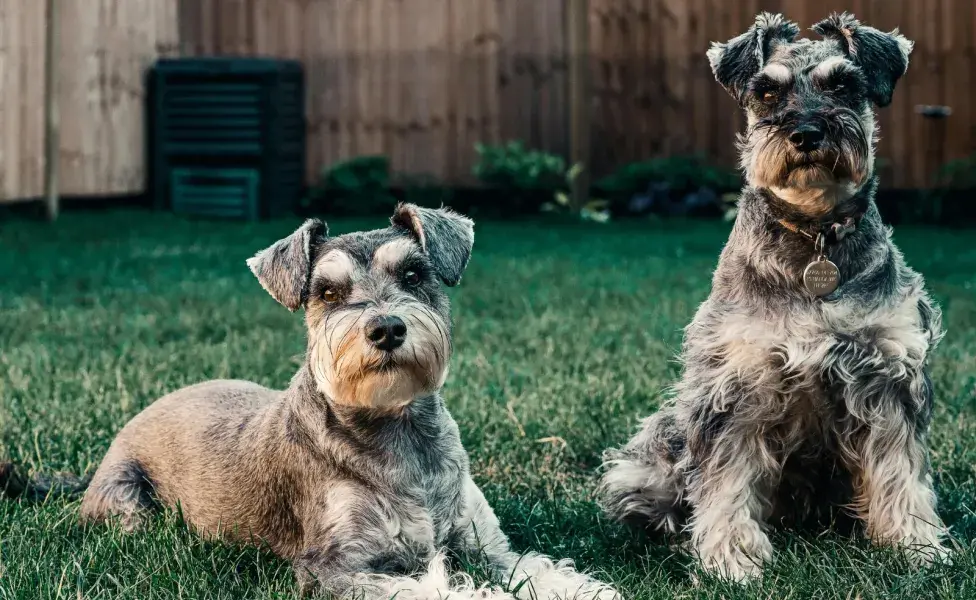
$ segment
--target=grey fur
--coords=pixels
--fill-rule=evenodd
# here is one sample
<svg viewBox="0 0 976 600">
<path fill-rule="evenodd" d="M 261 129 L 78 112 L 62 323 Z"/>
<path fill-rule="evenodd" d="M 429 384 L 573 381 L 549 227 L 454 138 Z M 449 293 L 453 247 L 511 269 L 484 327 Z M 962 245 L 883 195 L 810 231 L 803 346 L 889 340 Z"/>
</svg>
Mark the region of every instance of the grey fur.
<svg viewBox="0 0 976 600">
<path fill-rule="evenodd" d="M 861 70 L 867 81 L 868 94 L 877 106 L 884 107 L 890 103 L 896 82 L 906 73 L 913 43 L 902 36 L 897 29 L 887 33 L 863 25 L 849 13 L 832 15 L 813 26 L 813 30 L 827 38 L 835 40 L 841 47 L 843 51 Z"/>
<path fill-rule="evenodd" d="M 156 401 L 129 422 L 118 435 L 95 474 L 82 502 L 82 518 L 95 522 L 118 516 L 127 529 L 137 529 L 157 506 L 179 507 L 185 520 L 201 534 L 242 542 L 261 542 L 292 563 L 303 591 L 316 589 L 339 596 L 433 600 L 440 597 L 514 599 L 513 595 L 497 587 L 477 586 L 468 578 L 448 575 L 444 554 L 464 555 L 485 562 L 499 580 L 528 583 L 516 594 L 520 598 L 616 598 L 615 590 L 575 570 L 570 563 L 531 553 L 523 557 L 511 551 L 490 506 L 472 479 L 459 432 L 440 395 L 451 351 L 449 302 L 433 273 L 446 252 L 452 257 L 449 280 L 459 278 L 457 256 L 470 250 L 470 235 L 460 242 L 452 231 L 470 229 L 472 222 L 444 211 L 423 212 L 415 207 L 400 207 L 422 217 L 429 252 L 419 246 L 412 233 L 399 226 L 326 238 L 324 225 L 314 220 L 248 262 L 273 297 L 291 309 L 304 306 L 308 337 L 307 358 L 284 392 L 244 381 L 209 381 L 178 390 Z M 388 352 L 370 346 L 363 329 L 376 315 L 398 315 L 408 327 L 404 344 Z"/>
<path fill-rule="evenodd" d="M 748 82 L 766 62 L 772 52 L 781 44 L 793 42 L 800 30 L 796 24 L 787 20 L 781 15 L 761 13 L 757 18 L 755 23 L 748 31 L 725 43 L 714 43 L 706 54 L 717 81 L 734 97 L 741 102 L 744 96 Z"/>
<path fill-rule="evenodd" d="M 942 337 L 941 314 L 924 289 L 922 278 L 905 264 L 875 206 L 874 147 L 875 125 L 869 101 L 884 95 L 833 34 L 823 41 L 787 41 L 795 30 L 781 16 L 761 15 L 752 31 L 708 52 L 720 83 L 741 92 L 749 123 L 739 142 L 748 184 L 742 192 L 737 220 L 714 274 L 711 293 L 686 329 L 681 355 L 684 370 L 672 396 L 624 447 L 607 451 L 600 501 L 612 517 L 665 533 L 691 532 L 691 545 L 705 568 L 737 580 L 756 575 L 773 554 L 766 529 L 775 522 L 801 522 L 824 513 L 827 503 L 852 508 L 873 541 L 911 547 L 913 556 L 925 561 L 944 554 L 944 528 L 937 514 L 925 443 L 933 402 L 928 370 L 928 355 Z M 860 218 L 856 228 L 827 248 L 828 257 L 841 269 L 841 287 L 819 300 L 802 286 L 802 271 L 815 256 L 812 241 L 780 225 L 782 218 L 813 234 L 852 216 Z M 793 129 L 812 121 L 827 133 L 821 147 L 804 154 L 787 143 Z M 784 34 L 757 65 L 756 54 L 770 23 Z M 868 28 L 858 25 L 852 41 L 862 60 L 874 60 L 863 42 Z M 851 17 L 834 17 L 829 22 L 856 23 Z M 770 88 L 775 102 L 763 101 Z"/>
<path fill-rule="evenodd" d="M 319 219 L 309 219 L 293 234 L 257 254 L 246 262 L 264 288 L 281 304 L 294 311 L 304 304 L 308 292 L 307 288 L 312 262 L 313 247 L 328 235 L 327 227 Z"/>
<path fill-rule="evenodd" d="M 458 284 L 469 260 L 474 240 L 473 221 L 446 209 L 435 210 L 407 204 L 400 204 L 391 220 L 393 226 L 408 230 L 414 235 L 421 247 L 429 256 L 441 279 L 450 287 Z"/>
</svg>

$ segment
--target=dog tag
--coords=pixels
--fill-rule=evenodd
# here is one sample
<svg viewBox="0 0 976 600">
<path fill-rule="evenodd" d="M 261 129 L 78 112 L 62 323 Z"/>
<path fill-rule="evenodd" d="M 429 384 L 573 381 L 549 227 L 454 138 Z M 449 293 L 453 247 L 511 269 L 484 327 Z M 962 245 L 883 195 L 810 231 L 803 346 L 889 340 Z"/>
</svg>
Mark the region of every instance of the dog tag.
<svg viewBox="0 0 976 600">
<path fill-rule="evenodd" d="M 823 254 L 820 254 L 817 259 L 810 263 L 806 268 L 803 275 L 803 281 L 804 285 L 809 292 L 815 296 L 820 297 L 828 295 L 838 288 L 840 277 L 839 268 Z"/>
</svg>

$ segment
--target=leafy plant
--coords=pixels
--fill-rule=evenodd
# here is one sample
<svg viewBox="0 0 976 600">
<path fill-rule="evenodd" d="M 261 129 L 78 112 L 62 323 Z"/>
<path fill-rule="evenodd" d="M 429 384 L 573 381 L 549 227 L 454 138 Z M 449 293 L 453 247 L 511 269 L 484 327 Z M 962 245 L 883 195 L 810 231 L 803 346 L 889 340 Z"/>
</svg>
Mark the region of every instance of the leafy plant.
<svg viewBox="0 0 976 600">
<path fill-rule="evenodd" d="M 938 183 L 943 186 L 959 189 L 972 189 L 976 188 L 976 152 L 966 157 L 950 161 L 941 167 L 937 175 Z"/>
<path fill-rule="evenodd" d="M 595 186 L 604 193 L 616 195 L 628 195 L 643 192 L 653 183 L 666 184 L 672 190 L 688 190 L 706 187 L 719 191 L 731 190 L 741 187 L 741 178 L 737 171 L 712 165 L 699 156 L 673 156 L 652 159 L 628 164 L 598 181 Z"/>
<path fill-rule="evenodd" d="M 502 145 L 476 144 L 475 149 L 479 159 L 473 168 L 473 173 L 479 180 L 488 185 L 519 190 L 552 190 L 562 185 L 567 170 L 565 160 L 560 156 L 536 150 L 526 149 L 520 141 L 512 141 Z"/>
<path fill-rule="evenodd" d="M 578 163 L 567 169 L 565 160 L 560 156 L 536 150 L 526 149 L 521 141 L 512 141 L 502 145 L 477 144 L 475 148 L 479 158 L 472 171 L 483 184 L 502 189 L 513 204 L 513 209 L 525 212 L 535 210 L 578 217 L 587 221 L 605 223 L 610 217 L 607 200 L 591 199 L 576 212 L 571 199 L 571 191 L 585 167 Z"/>
<path fill-rule="evenodd" d="M 519 141 L 513 141 L 500 145 L 476 144 L 475 149 L 479 158 L 473 168 L 473 173 L 486 187 L 501 191 L 505 212 L 515 214 L 533 213 L 539 211 L 551 195 L 564 187 L 567 168 L 564 159 L 560 156 L 536 150 L 528 149 Z"/>
<path fill-rule="evenodd" d="M 720 209 L 724 209 L 719 194 L 741 187 L 740 175 L 734 170 L 711 165 L 701 157 L 692 155 L 664 157 L 631 163 L 623 166 L 596 182 L 595 189 L 602 195 L 610 199 L 614 213 L 628 213 L 633 215 L 648 214 L 682 216 Z"/>
<path fill-rule="evenodd" d="M 557 190 L 554 194 L 554 201 L 545 203 L 541 206 L 544 212 L 552 212 L 573 215 L 575 213 L 570 195 L 576 181 L 586 168 L 581 164 L 577 163 L 565 173 L 564 180 L 567 189 Z M 580 208 L 578 216 L 583 220 L 601 223 L 605 223 L 610 220 L 609 201 L 602 199 L 590 199 Z"/>
<path fill-rule="evenodd" d="M 900 213 L 915 222 L 936 223 L 942 223 L 945 204 L 953 193 L 962 190 L 971 190 L 976 189 L 976 152 L 969 156 L 949 161 L 940 167 L 934 175 L 931 186 L 921 191 L 915 198 L 901 200 L 900 205 Z"/>
<path fill-rule="evenodd" d="M 723 216 L 723 220 L 727 222 L 735 221 L 738 213 L 738 206 L 739 194 L 734 192 L 730 192 L 722 195 L 721 199 L 724 209 Z"/>
<path fill-rule="evenodd" d="M 317 183 L 311 187 L 304 201 L 305 206 L 334 213 L 347 214 L 365 214 L 391 210 L 396 200 L 390 192 L 390 167 L 388 158 L 384 156 L 362 156 L 335 164 L 323 170 Z"/>
</svg>

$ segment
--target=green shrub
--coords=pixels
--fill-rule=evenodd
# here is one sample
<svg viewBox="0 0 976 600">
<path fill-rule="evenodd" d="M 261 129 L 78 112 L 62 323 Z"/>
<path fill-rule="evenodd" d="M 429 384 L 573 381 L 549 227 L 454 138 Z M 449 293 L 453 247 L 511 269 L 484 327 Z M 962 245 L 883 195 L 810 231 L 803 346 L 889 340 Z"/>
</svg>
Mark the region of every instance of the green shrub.
<svg viewBox="0 0 976 600">
<path fill-rule="evenodd" d="M 520 141 L 512 141 L 502 145 L 475 144 L 475 149 L 479 159 L 473 168 L 473 173 L 481 182 L 490 186 L 518 190 L 553 191 L 563 184 L 567 170 L 566 162 L 562 157 L 541 151 L 526 149 Z"/>
<path fill-rule="evenodd" d="M 536 150 L 526 149 L 520 141 L 512 141 L 502 145 L 475 144 L 478 160 L 473 169 L 474 174 L 485 186 L 498 189 L 505 194 L 504 200 L 510 213 L 528 213 L 541 212 L 571 217 L 593 222 L 606 223 L 610 217 L 606 201 L 591 198 L 577 210 L 572 204 L 570 197 L 575 181 L 583 172 L 584 166 L 578 163 L 568 168 L 565 160 L 560 156 Z"/>
<path fill-rule="evenodd" d="M 310 188 L 304 202 L 305 208 L 337 214 L 370 214 L 392 210 L 396 200 L 389 190 L 391 178 L 389 160 L 386 156 L 364 156 L 337 163 L 323 169 L 318 182 Z"/>
<path fill-rule="evenodd" d="M 562 157 L 541 151 L 526 149 L 520 141 L 513 141 L 500 145 L 475 144 L 475 150 L 479 158 L 473 168 L 473 173 L 481 183 L 490 189 L 495 189 L 502 193 L 498 200 L 502 213 L 513 214 L 537 213 L 556 191 L 564 189 L 567 170 L 566 162 Z"/>
<path fill-rule="evenodd" d="M 960 189 L 976 189 L 976 152 L 966 157 L 947 162 L 939 171 L 937 176 L 939 185 L 951 188 Z"/>
<path fill-rule="evenodd" d="M 653 183 L 665 183 L 673 190 L 688 190 L 706 187 L 718 191 L 727 191 L 741 188 L 741 177 L 736 170 L 713 166 L 699 156 L 672 156 L 631 163 L 619 168 L 613 173 L 597 181 L 595 187 L 602 193 L 618 197 L 631 195 L 644 192 Z"/>
</svg>

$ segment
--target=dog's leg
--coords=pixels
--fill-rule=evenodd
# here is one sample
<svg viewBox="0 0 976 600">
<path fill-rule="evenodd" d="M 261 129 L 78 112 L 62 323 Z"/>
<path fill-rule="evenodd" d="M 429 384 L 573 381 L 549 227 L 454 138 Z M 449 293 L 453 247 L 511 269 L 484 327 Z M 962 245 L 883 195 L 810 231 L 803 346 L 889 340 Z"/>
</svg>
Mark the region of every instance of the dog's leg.
<svg viewBox="0 0 976 600">
<path fill-rule="evenodd" d="M 689 485 L 689 499 L 693 508 L 691 521 L 692 545 L 704 568 L 723 577 L 739 581 L 759 575 L 764 563 L 772 558 L 772 545 L 765 531 L 765 519 L 769 512 L 771 481 L 775 475 L 769 460 L 763 460 L 769 453 L 754 426 L 724 430 L 708 445 L 709 449 Z"/>
<path fill-rule="evenodd" d="M 676 428 L 673 411 L 667 406 L 644 420 L 641 430 L 622 448 L 607 451 L 604 456 L 605 471 L 599 488 L 600 504 L 607 514 L 617 520 L 632 523 L 648 529 L 668 534 L 677 533 L 686 519 L 682 504 L 683 483 L 674 465 L 685 448 L 685 435 Z"/>
<path fill-rule="evenodd" d="M 458 550 L 461 555 L 471 558 L 487 560 L 489 566 L 501 583 L 520 600 L 619 600 L 620 596 L 617 591 L 608 585 L 576 570 L 571 560 L 554 560 L 547 556 L 531 552 L 520 554 L 512 551 L 493 511 L 476 484 L 469 479 L 467 483 L 466 504 L 459 523 Z"/>
<path fill-rule="evenodd" d="M 303 548 L 293 562 L 297 582 L 303 596 L 307 596 L 315 592 L 341 600 L 443 600 L 449 598 L 456 600 L 515 600 L 513 596 L 499 587 L 486 584 L 479 585 L 467 574 L 450 571 L 445 549 L 435 548 L 433 525 L 426 515 L 399 511 L 392 506 L 376 506 L 374 493 L 370 489 L 350 484 L 334 487 L 313 514 L 312 522 L 306 524 Z M 402 534 L 405 530 L 412 531 L 407 545 Z"/>
<path fill-rule="evenodd" d="M 936 511 L 936 497 L 930 476 L 925 438 L 931 406 L 931 384 L 926 374 L 920 372 L 908 384 L 887 379 L 876 381 L 869 415 L 863 415 L 861 426 L 842 447 L 850 469 L 854 474 L 855 496 L 854 508 L 866 523 L 868 535 L 875 543 L 905 546 L 919 562 L 926 562 L 943 556 L 948 552 L 941 543 L 946 531 Z M 848 392 L 848 405 L 867 394 L 869 390 L 858 387 Z"/>
</svg>

